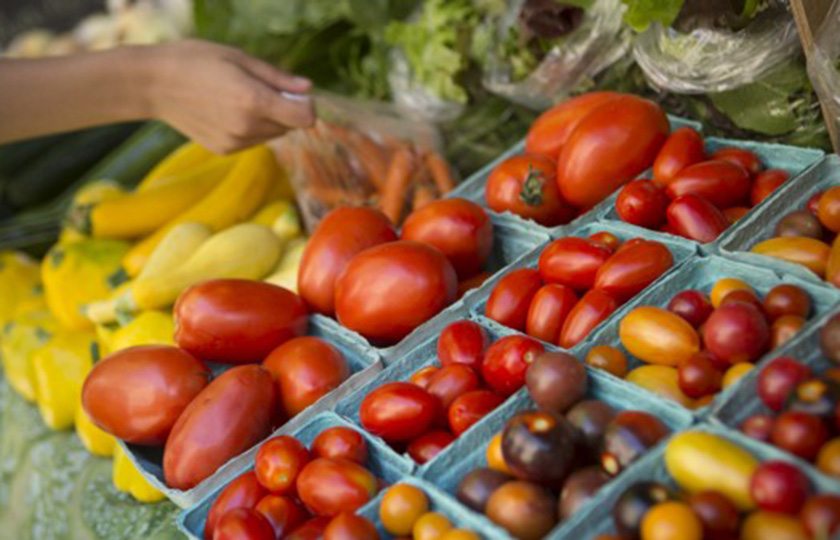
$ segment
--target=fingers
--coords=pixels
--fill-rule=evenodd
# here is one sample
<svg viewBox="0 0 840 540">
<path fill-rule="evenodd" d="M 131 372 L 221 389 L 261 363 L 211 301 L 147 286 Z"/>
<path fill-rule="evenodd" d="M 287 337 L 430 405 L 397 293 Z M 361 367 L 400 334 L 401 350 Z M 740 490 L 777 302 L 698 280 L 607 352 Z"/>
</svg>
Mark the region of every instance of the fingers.
<svg viewBox="0 0 840 540">
<path fill-rule="evenodd" d="M 304 94 L 309 92 L 312 87 L 311 81 L 305 78 L 288 74 L 276 68 L 265 62 L 247 55 L 242 55 L 241 60 L 242 67 L 253 75 L 261 80 L 266 84 L 278 90 L 283 90 L 297 94 Z"/>
<path fill-rule="evenodd" d="M 265 119 L 284 126 L 295 128 L 303 128 L 310 127 L 315 122 L 315 115 L 313 103 L 311 97 L 298 94 L 290 94 L 283 92 L 278 92 L 265 88 L 262 98 L 260 107 Z"/>
</svg>

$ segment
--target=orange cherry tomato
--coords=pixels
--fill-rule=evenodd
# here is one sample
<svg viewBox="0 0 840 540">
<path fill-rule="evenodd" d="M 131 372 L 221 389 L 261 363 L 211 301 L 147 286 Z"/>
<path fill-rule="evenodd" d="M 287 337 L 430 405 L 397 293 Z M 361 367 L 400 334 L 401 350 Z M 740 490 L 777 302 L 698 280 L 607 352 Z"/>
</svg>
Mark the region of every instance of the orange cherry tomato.
<svg viewBox="0 0 840 540">
<path fill-rule="evenodd" d="M 611 346 L 601 345 L 592 348 L 588 353 L 585 360 L 588 365 L 604 370 L 622 379 L 627 373 L 628 367 L 627 358 L 621 350 Z"/>
<path fill-rule="evenodd" d="M 828 229 L 834 232 L 840 232 L 840 186 L 835 186 L 825 191 L 819 200 L 819 203 L 817 216 L 821 223 Z"/>
<path fill-rule="evenodd" d="M 748 515 L 741 526 L 741 540 L 809 540 L 810 536 L 807 533 L 802 523 L 797 517 L 779 513 L 761 511 L 757 511 Z"/>
<path fill-rule="evenodd" d="M 825 278 L 828 282 L 837 287 L 840 287 L 840 235 L 838 235 L 832 243 L 828 259 Z"/>
<path fill-rule="evenodd" d="M 452 529 L 452 525 L 448 519 L 442 514 L 435 512 L 428 512 L 420 517 L 415 523 L 412 532 L 412 536 L 413 540 L 439 540 L 441 537 Z"/>
<path fill-rule="evenodd" d="M 783 237 L 770 239 L 759 243 L 752 248 L 752 252 L 788 261 L 805 267 L 821 277 L 825 276 L 831 248 L 824 242 L 809 237 Z"/>
<path fill-rule="evenodd" d="M 821 447 L 816 460 L 816 465 L 818 469 L 826 474 L 836 478 L 840 477 L 840 436 L 828 441 Z"/>
<path fill-rule="evenodd" d="M 725 373 L 722 382 L 722 388 L 725 389 L 739 381 L 744 376 L 755 367 L 753 364 L 746 362 L 742 362 L 732 365 Z"/>
<path fill-rule="evenodd" d="M 407 484 L 397 484 L 387 489 L 380 503 L 379 514 L 382 524 L 386 531 L 394 535 L 407 535 L 411 533 L 417 521 L 428 512 L 429 502 L 424 492 L 415 486 Z"/>
<path fill-rule="evenodd" d="M 619 326 L 619 335 L 622 345 L 633 355 L 645 362 L 663 365 L 676 366 L 698 352 L 700 347 L 700 339 L 695 329 L 686 320 L 671 312 L 654 306 L 643 306 L 634 309 L 624 317 Z"/>
<path fill-rule="evenodd" d="M 701 521 L 688 505 L 682 502 L 672 501 L 657 504 L 647 511 L 642 521 L 641 536 L 643 540 L 703 540 L 703 531 Z"/>
</svg>

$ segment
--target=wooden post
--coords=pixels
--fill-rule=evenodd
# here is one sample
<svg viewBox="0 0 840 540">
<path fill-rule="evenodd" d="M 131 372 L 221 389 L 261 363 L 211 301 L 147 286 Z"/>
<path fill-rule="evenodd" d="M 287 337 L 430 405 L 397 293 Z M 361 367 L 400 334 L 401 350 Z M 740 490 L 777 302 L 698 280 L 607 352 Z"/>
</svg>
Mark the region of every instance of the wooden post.
<svg viewBox="0 0 840 540">
<path fill-rule="evenodd" d="M 812 54 L 814 41 L 814 34 L 820 27 L 832 3 L 832 0 L 790 0 L 791 9 L 793 13 L 804 52 L 807 58 Z M 823 115 L 835 153 L 840 153 L 840 139 L 837 128 L 837 119 L 832 118 L 825 104 L 821 104 Z"/>
</svg>

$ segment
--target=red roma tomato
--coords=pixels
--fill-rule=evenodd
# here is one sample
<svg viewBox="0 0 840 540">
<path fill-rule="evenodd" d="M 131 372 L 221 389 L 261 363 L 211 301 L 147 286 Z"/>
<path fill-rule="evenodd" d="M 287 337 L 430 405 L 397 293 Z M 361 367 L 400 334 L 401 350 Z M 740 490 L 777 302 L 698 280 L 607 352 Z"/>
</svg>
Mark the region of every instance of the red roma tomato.
<svg viewBox="0 0 840 540">
<path fill-rule="evenodd" d="M 334 210 L 323 218 L 307 243 L 302 256 L 298 274 L 298 290 L 300 295 L 313 310 L 328 315 L 334 315 L 334 293 L 336 280 L 353 257 L 362 251 L 376 245 L 397 240 L 397 235 L 389 219 L 378 210 L 364 207 L 342 207 Z"/>
<path fill-rule="evenodd" d="M 323 536 L 324 540 L 379 540 L 379 536 L 374 525 L 368 520 L 351 512 L 343 512 L 331 520 L 329 524 L 324 531 Z"/>
<path fill-rule="evenodd" d="M 526 219 L 530 219 L 542 225 L 550 227 L 567 223 L 575 218 L 575 210 L 561 198 L 555 179 L 556 171 L 556 163 L 545 156 L 533 155 L 516 155 L 502 162 L 493 170 L 488 178 L 485 189 L 485 198 L 489 207 L 496 212 L 508 211 Z"/>
<path fill-rule="evenodd" d="M 678 173 L 687 167 L 705 159 L 704 143 L 701 135 L 691 127 L 682 127 L 671 133 L 660 150 L 653 164 L 653 178 L 655 182 L 665 185 Z"/>
<path fill-rule="evenodd" d="M 630 95 L 623 95 L 600 106 L 585 117 L 574 130 L 558 155 L 557 180 L 562 197 L 573 205 L 582 208 L 592 207 L 608 196 L 619 187 L 649 167 L 667 138 L 669 131 L 668 120 L 661 108 L 653 102 Z"/>
<path fill-rule="evenodd" d="M 503 397 L 489 390 L 476 390 L 464 394 L 454 401 L 450 407 L 448 413 L 449 427 L 456 437 L 463 433 L 470 427 L 492 411 L 504 401 Z"/>
<path fill-rule="evenodd" d="M 454 301 L 457 288 L 457 279 L 451 264 L 437 249 L 415 242 L 399 241 L 373 247 L 361 253 L 352 259 L 336 283 L 336 314 L 340 323 L 377 343 L 395 343 Z"/>
<path fill-rule="evenodd" d="M 255 509 L 266 518 L 274 530 L 275 538 L 283 538 L 290 532 L 304 522 L 307 517 L 307 513 L 296 501 L 289 497 L 274 495 L 267 495 L 260 500 Z"/>
<path fill-rule="evenodd" d="M 538 265 L 540 277 L 547 283 L 555 283 L 567 286 L 578 291 L 586 291 L 594 285 L 596 273 L 612 254 L 610 250 L 588 239 L 573 237 L 564 237 L 556 240 L 549 244 L 541 253 Z"/>
<path fill-rule="evenodd" d="M 725 161 L 704 161 L 688 167 L 680 172 L 668 183 L 667 190 L 668 196 L 673 199 L 685 195 L 695 195 L 701 197 L 721 209 L 737 206 L 746 201 L 750 191 L 750 178 L 747 172 L 739 165 Z"/>
<path fill-rule="evenodd" d="M 751 205 L 755 206 L 759 204 L 765 199 L 771 195 L 775 190 L 789 179 L 789 175 L 786 171 L 778 169 L 769 169 L 758 174 L 755 178 L 751 189 L 750 198 Z"/>
<path fill-rule="evenodd" d="M 324 533 L 331 520 L 329 517 L 316 517 L 307 521 L 297 528 L 292 531 L 290 535 L 284 537 L 283 540 L 323 540 Z"/>
<path fill-rule="evenodd" d="M 423 389 L 413 384 L 405 382 L 389 382 L 370 392 L 363 400 L 360 406 L 360 420 L 363 427 L 369 432 L 391 442 L 409 441 L 428 431 L 439 413 L 440 405 L 439 400 Z"/>
<path fill-rule="evenodd" d="M 618 305 L 615 299 L 601 290 L 593 289 L 585 294 L 578 302 L 569 314 L 562 328 L 558 345 L 567 349 L 572 348 L 585 338 L 592 330 L 613 313 L 617 309 Z"/>
<path fill-rule="evenodd" d="M 552 159 L 556 159 L 562 147 L 581 120 L 593 110 L 603 104 L 621 95 L 613 92 L 590 92 L 557 104 L 540 115 L 532 124 L 526 137 L 525 146 L 526 153 L 544 155 Z"/>
<path fill-rule="evenodd" d="M 615 206 L 617 214 L 623 221 L 646 228 L 656 229 L 666 221 L 666 210 L 670 201 L 663 188 L 649 180 L 641 179 L 629 182 L 620 191 L 616 200 Z"/>
<path fill-rule="evenodd" d="M 96 364 L 86 378 L 82 390 L 82 404 L 85 411 L 97 426 L 109 433 L 130 443 L 146 445 L 162 445 L 181 414 L 190 403 L 208 384 L 211 373 L 202 363 L 183 350 L 168 346 L 139 346 L 122 350 L 112 354 Z"/>
<path fill-rule="evenodd" d="M 163 459 L 163 468 L 166 484 L 175 489 L 190 489 L 211 475 L 230 459 L 245 451 L 269 435 L 275 419 L 276 403 L 274 383 L 269 373 L 259 366 L 250 365 L 233 367 L 215 379 L 191 402 L 178 419 L 165 445 Z"/>
<path fill-rule="evenodd" d="M 450 444 L 455 438 L 452 434 L 446 431 L 432 431 L 417 438 L 408 445 L 407 452 L 414 461 L 419 464 L 423 464 L 432 459 Z"/>
<path fill-rule="evenodd" d="M 810 483 L 807 478 L 795 465 L 782 461 L 765 461 L 754 471 L 750 484 L 750 494 L 760 509 L 767 511 L 791 514 L 796 514 L 804 504 L 810 493 Z"/>
<path fill-rule="evenodd" d="M 479 388 L 480 382 L 475 370 L 469 366 L 458 364 L 445 366 L 440 369 L 432 376 L 426 389 L 431 394 L 439 399 L 444 409 L 448 408 L 451 403 L 459 396 L 465 393 Z"/>
<path fill-rule="evenodd" d="M 829 230 L 835 232 L 840 232 L 840 186 L 836 186 L 829 189 L 823 193 L 819 200 L 817 216 L 821 223 Z"/>
<path fill-rule="evenodd" d="M 268 491 L 259 483 L 254 472 L 247 472 L 238 477 L 225 487 L 213 503 L 211 507 L 205 524 L 204 533 L 205 540 L 212 539 L 216 525 L 223 515 L 234 508 L 241 508 L 254 509 L 263 498 L 268 495 Z"/>
<path fill-rule="evenodd" d="M 343 458 L 365 466 L 368 458 L 367 444 L 363 436 L 356 430 L 347 427 L 335 426 L 322 431 L 313 441 L 311 447 L 312 453 L 315 457 L 326 458 Z"/>
<path fill-rule="evenodd" d="M 565 286 L 557 284 L 550 284 L 542 287 L 534 296 L 529 308 L 525 330 L 528 335 L 553 344 L 557 343 L 563 323 L 579 299 L 573 290 Z"/>
<path fill-rule="evenodd" d="M 734 223 L 741 219 L 748 213 L 750 209 L 745 207 L 732 207 L 726 209 L 722 211 L 723 216 L 727 219 L 730 224 Z"/>
<path fill-rule="evenodd" d="M 341 352 L 331 344 L 317 337 L 305 336 L 290 340 L 272 351 L 263 363 L 263 367 L 271 373 L 277 384 L 278 396 L 287 419 L 293 417 L 337 387 L 348 378 L 351 372 Z"/>
<path fill-rule="evenodd" d="M 541 288 L 542 284 L 538 270 L 523 268 L 511 272 L 504 276 L 496 285 L 489 296 L 485 309 L 485 315 L 501 324 L 520 331 L 525 329 L 528 311 L 532 300 L 537 291 Z"/>
<path fill-rule="evenodd" d="M 422 368 L 410 376 L 409 381 L 414 384 L 424 389 L 427 389 L 432 376 L 440 369 L 438 366 L 429 366 Z"/>
<path fill-rule="evenodd" d="M 485 330 L 474 321 L 462 320 L 449 324 L 440 334 L 437 345 L 437 357 L 443 367 L 454 364 L 461 364 L 471 367 L 476 370 L 480 369 L 484 353 L 489 343 L 489 339 Z"/>
<path fill-rule="evenodd" d="M 595 278 L 594 287 L 610 295 L 620 303 L 625 302 L 640 292 L 652 283 L 673 265 L 673 257 L 666 246 L 656 241 L 644 241 L 621 249 L 609 258 L 598 270 Z"/>
<path fill-rule="evenodd" d="M 719 209 L 708 201 L 695 195 L 684 195 L 674 200 L 669 206 L 667 212 L 668 226 L 675 233 L 686 238 L 703 243 L 713 242 L 724 231 L 728 228 L 729 222 Z"/>
<path fill-rule="evenodd" d="M 223 515 L 215 528 L 213 540 L 275 540 L 274 531 L 271 525 L 263 515 L 251 509 L 241 508 L 231 510 Z"/>
<path fill-rule="evenodd" d="M 589 236 L 589 240 L 608 249 L 612 252 L 615 252 L 621 245 L 621 240 L 613 234 L 605 231 L 600 231 Z"/>
<path fill-rule="evenodd" d="M 458 275 L 459 279 L 464 279 L 479 273 L 491 252 L 493 244 L 493 226 L 485 210 L 473 202 L 459 198 L 449 198 L 434 201 L 411 213 L 403 224 L 400 238 L 428 244 L 440 250 L 449 260 Z"/>
<path fill-rule="evenodd" d="M 297 493 L 304 504 L 314 515 L 331 517 L 345 511 L 354 512 L 376 495 L 378 486 L 376 477 L 365 468 L 349 460 L 330 458 L 318 458 L 306 465 L 297 478 Z"/>
<path fill-rule="evenodd" d="M 713 311 L 713 307 L 708 297 L 700 291 L 694 290 L 686 290 L 679 293 L 672 298 L 667 307 L 668 310 L 678 315 L 684 319 L 695 328 L 699 328 L 706 321 Z"/>
<path fill-rule="evenodd" d="M 748 150 L 732 147 L 726 147 L 715 151 L 711 156 L 711 160 L 720 160 L 739 165 L 751 175 L 755 175 L 763 168 L 759 157 L 754 153 Z"/>
<path fill-rule="evenodd" d="M 544 347 L 538 342 L 528 337 L 515 335 L 504 337 L 491 344 L 486 352 L 482 367 L 482 375 L 484 380 L 491 389 L 505 396 L 511 395 L 524 385 L 526 371 L 538 354 L 544 352 Z"/>
<path fill-rule="evenodd" d="M 787 357 L 782 357 L 771 360 L 761 371 L 758 376 L 756 385 L 758 395 L 765 405 L 774 411 L 781 411 L 787 398 L 793 393 L 799 383 L 808 379 L 811 375 L 810 368 L 793 358 Z"/>
<path fill-rule="evenodd" d="M 292 494 L 297 476 L 302 469 L 311 459 L 309 451 L 296 439 L 287 435 L 281 435 L 268 440 L 261 445 L 255 458 L 255 471 L 259 482 L 271 492 L 283 495 Z"/>
<path fill-rule="evenodd" d="M 815 216 L 817 216 L 819 211 L 819 204 L 823 194 L 826 192 L 820 191 L 810 197 L 806 204 L 806 208 L 809 212 Z"/>
<path fill-rule="evenodd" d="M 705 324 L 703 330 L 703 342 L 712 354 L 733 364 L 748 361 L 755 361 L 767 350 L 770 340 L 770 331 L 765 317 L 755 306 L 741 302 L 735 302 L 717 307 Z"/>
<path fill-rule="evenodd" d="M 221 279 L 203 282 L 188 289 L 178 298 L 174 308 L 176 323 L 175 340 L 178 346 L 202 360 L 234 364 L 260 362 L 275 348 L 290 339 L 306 333 L 308 322 L 307 309 L 300 297 L 285 289 L 271 284 L 256 281 L 233 279 Z"/>
</svg>

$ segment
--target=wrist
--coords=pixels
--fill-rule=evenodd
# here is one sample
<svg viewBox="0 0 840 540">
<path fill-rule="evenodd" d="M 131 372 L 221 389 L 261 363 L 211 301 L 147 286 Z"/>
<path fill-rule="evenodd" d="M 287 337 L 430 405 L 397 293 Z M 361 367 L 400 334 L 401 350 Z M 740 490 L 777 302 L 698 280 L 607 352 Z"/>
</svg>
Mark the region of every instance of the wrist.
<svg viewBox="0 0 840 540">
<path fill-rule="evenodd" d="M 126 108 L 125 113 L 130 117 L 147 119 L 159 117 L 159 97 L 165 56 L 160 53 L 160 46 L 134 46 L 116 50 L 122 56 L 118 60 L 121 94 Z"/>
</svg>

